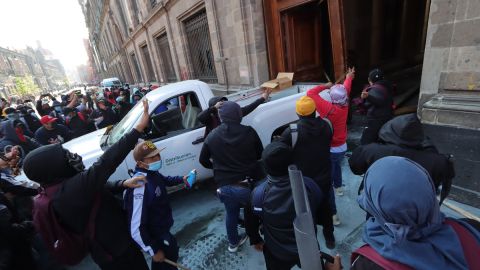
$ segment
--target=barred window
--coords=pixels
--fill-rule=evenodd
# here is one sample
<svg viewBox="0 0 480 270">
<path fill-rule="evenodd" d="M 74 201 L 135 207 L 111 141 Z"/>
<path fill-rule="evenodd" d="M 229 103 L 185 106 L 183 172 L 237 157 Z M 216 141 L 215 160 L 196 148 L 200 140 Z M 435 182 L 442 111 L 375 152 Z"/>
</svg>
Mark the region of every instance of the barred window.
<svg viewBox="0 0 480 270">
<path fill-rule="evenodd" d="M 167 35 L 165 32 L 164 34 L 163 34 L 156 38 L 157 49 L 162 63 L 162 69 L 167 82 L 173 82 L 177 81 L 177 79 L 174 68 L 169 45 Z"/>
<path fill-rule="evenodd" d="M 145 45 L 141 47 L 141 50 L 143 55 L 143 59 L 146 75 L 149 82 L 151 82 L 156 81 L 155 76 L 153 69 L 152 61 L 148 50 L 148 46 L 146 45 Z"/>
<path fill-rule="evenodd" d="M 217 83 L 217 77 L 211 44 L 206 11 L 203 10 L 185 21 L 184 22 L 185 31 L 187 39 L 189 54 L 192 66 L 194 78 L 207 82 L 213 83 Z"/>
<path fill-rule="evenodd" d="M 143 81 L 140 70 L 140 68 L 137 61 L 136 57 L 134 53 L 133 53 L 130 55 L 132 63 L 134 67 L 136 77 L 135 82 L 138 82 L 136 83 Z"/>
</svg>

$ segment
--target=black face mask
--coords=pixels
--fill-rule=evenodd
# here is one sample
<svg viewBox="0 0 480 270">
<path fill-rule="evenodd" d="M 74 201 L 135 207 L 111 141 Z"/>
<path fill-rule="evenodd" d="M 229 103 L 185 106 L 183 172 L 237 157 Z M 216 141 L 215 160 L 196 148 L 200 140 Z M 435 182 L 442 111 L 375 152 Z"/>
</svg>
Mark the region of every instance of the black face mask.
<svg viewBox="0 0 480 270">
<path fill-rule="evenodd" d="M 67 161 L 70 166 L 77 172 L 81 172 L 85 170 L 85 165 L 83 164 L 82 157 L 75 153 L 71 153 L 70 151 L 66 150 L 65 149 L 66 157 Z"/>
</svg>

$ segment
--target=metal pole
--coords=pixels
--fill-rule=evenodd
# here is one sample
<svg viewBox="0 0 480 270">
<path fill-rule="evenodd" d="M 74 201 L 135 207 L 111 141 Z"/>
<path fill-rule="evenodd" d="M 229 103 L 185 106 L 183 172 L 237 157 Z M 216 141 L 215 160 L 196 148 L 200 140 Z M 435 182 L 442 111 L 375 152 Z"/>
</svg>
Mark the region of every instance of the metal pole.
<svg viewBox="0 0 480 270">
<path fill-rule="evenodd" d="M 307 270 L 315 270 L 322 269 L 319 246 L 317 240 L 311 211 L 307 194 L 304 183 L 302 174 L 295 165 L 289 165 L 289 174 L 296 215 L 296 217 L 293 224 L 298 251 L 302 269 Z"/>
</svg>

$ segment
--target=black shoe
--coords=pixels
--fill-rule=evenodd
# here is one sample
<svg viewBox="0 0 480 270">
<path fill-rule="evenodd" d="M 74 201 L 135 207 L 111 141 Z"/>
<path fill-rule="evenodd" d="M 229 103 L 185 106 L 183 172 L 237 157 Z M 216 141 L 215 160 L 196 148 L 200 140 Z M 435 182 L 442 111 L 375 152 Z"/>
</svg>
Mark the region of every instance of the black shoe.
<svg viewBox="0 0 480 270">
<path fill-rule="evenodd" d="M 330 249 L 334 249 L 336 245 L 335 242 L 335 238 L 332 232 L 331 234 L 325 235 L 324 233 L 325 243 L 327 248 Z"/>
<path fill-rule="evenodd" d="M 325 243 L 327 248 L 330 249 L 330 250 L 335 248 L 336 246 L 336 245 L 335 241 L 327 241 L 326 239 Z"/>
</svg>

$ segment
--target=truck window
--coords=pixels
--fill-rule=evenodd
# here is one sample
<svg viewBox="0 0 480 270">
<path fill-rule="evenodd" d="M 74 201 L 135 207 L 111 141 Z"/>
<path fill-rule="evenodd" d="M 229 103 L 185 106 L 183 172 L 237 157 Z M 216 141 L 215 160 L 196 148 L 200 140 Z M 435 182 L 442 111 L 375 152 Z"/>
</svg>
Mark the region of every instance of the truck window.
<svg viewBox="0 0 480 270">
<path fill-rule="evenodd" d="M 118 141 L 123 135 L 133 129 L 138 120 L 141 116 L 143 112 L 143 106 L 142 102 L 138 102 L 127 114 L 119 123 L 114 126 L 110 133 L 110 135 L 107 142 L 109 146 L 110 145 L 111 145 Z"/>
<path fill-rule="evenodd" d="M 201 127 L 201 125 L 197 119 L 198 114 L 201 112 L 200 104 L 195 93 L 191 92 L 175 96 L 162 103 L 156 107 L 151 116 L 151 128 L 147 138 L 153 140 L 180 134 L 188 131 L 192 129 Z"/>
</svg>

